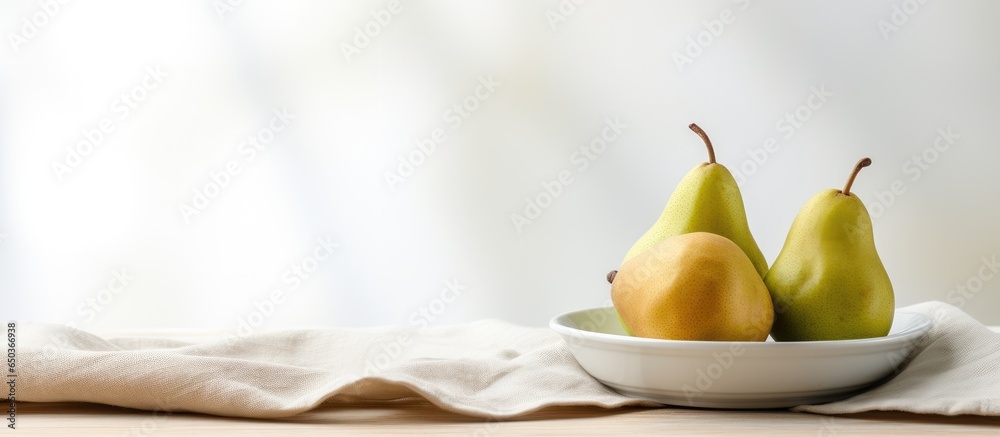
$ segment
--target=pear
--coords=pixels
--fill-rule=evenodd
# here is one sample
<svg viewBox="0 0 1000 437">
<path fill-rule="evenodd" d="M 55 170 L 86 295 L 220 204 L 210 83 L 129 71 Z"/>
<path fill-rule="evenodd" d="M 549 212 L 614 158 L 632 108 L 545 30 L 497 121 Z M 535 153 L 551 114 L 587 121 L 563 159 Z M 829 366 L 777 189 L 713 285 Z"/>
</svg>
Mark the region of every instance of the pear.
<svg viewBox="0 0 1000 437">
<path fill-rule="evenodd" d="M 843 190 L 825 190 L 809 200 L 795 218 L 780 253 L 764 280 L 771 294 L 776 313 L 771 335 L 777 341 L 841 340 L 880 337 L 888 334 L 894 315 L 894 296 L 890 279 L 876 250 L 870 216 L 862 201 L 849 191 L 861 169 L 871 164 L 869 157 L 858 161 Z"/>
<path fill-rule="evenodd" d="M 624 258 L 623 264 L 648 249 L 670 237 L 693 232 L 710 232 L 730 239 L 744 251 L 761 277 L 767 273 L 768 265 L 751 233 L 747 221 L 742 197 L 735 179 L 726 167 L 716 162 L 714 149 L 708 136 L 700 127 L 692 123 L 688 127 L 701 137 L 707 147 L 709 161 L 696 166 L 681 180 L 670 197 L 658 220 L 634 244 Z"/>
<path fill-rule="evenodd" d="M 614 276 L 611 289 L 612 300 L 620 318 L 635 336 L 662 339 L 712 341 L 765 341 L 771 328 L 774 314 L 770 295 L 755 267 L 740 247 L 727 238 L 707 232 L 694 232 L 671 237 L 657 244 L 625 262 Z"/>
</svg>

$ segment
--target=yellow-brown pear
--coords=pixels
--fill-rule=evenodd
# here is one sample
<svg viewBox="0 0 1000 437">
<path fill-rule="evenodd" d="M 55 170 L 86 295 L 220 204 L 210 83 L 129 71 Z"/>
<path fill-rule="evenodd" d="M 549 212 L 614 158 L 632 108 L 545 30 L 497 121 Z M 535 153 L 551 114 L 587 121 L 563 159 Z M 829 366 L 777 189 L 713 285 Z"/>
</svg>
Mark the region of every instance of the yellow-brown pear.
<svg viewBox="0 0 1000 437">
<path fill-rule="evenodd" d="M 722 341 L 765 341 L 772 326 L 774 315 L 770 295 L 759 274 L 743 250 L 729 239 L 712 233 L 696 232 L 670 237 L 627 261 L 614 276 L 611 291 L 613 303 L 621 319 L 632 334 L 642 337 L 678 340 Z"/>
</svg>

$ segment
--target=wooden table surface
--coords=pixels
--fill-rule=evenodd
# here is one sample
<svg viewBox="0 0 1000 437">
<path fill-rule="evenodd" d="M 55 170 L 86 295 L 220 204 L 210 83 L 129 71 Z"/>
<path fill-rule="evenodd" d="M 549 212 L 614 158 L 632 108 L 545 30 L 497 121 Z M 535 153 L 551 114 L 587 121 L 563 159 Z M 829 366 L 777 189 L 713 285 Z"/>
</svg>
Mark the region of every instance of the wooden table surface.
<svg viewBox="0 0 1000 437">
<path fill-rule="evenodd" d="M 611 410 L 589 407 L 563 407 L 546 409 L 516 420 L 495 422 L 445 412 L 425 401 L 414 401 L 400 403 L 377 403 L 345 405 L 327 405 L 294 417 L 278 420 L 239 419 L 182 413 L 154 416 L 152 412 L 91 404 L 69 403 L 18 403 L 18 430 L 10 431 L 9 435 L 68 436 L 178 436 L 211 435 L 233 436 L 264 435 L 286 436 L 341 435 L 363 436 L 370 435 L 561 436 L 677 434 L 681 435 L 805 436 L 902 435 L 909 436 L 954 434 L 1000 436 L 1000 417 L 961 416 L 957 417 L 932 416 L 903 413 L 876 412 L 842 416 L 824 416 L 776 410 L 762 411 L 718 411 L 681 408 L 628 408 Z"/>
<path fill-rule="evenodd" d="M 839 416 L 826 416 L 777 410 L 737 411 L 705 410 L 681 407 L 604 409 L 592 407 L 566 407 L 548 408 L 514 420 L 499 422 L 464 416 L 444 411 L 422 399 L 408 401 L 355 404 L 329 404 L 293 417 L 277 420 L 240 419 L 189 413 L 164 414 L 95 404 L 73 403 L 17 403 L 17 430 L 4 429 L 11 435 L 66 436 L 182 436 L 215 435 L 229 436 L 268 435 L 301 437 L 315 435 L 415 435 L 514 436 L 665 435 L 818 436 L 897 435 L 905 436 L 962 434 L 1000 437 L 1000 417 L 957 416 L 953 417 L 887 412 L 876 412 Z M 162 337 L 198 342 L 215 337 L 217 333 L 182 331 L 130 332 L 99 332 L 104 338 L 133 336 Z"/>
</svg>

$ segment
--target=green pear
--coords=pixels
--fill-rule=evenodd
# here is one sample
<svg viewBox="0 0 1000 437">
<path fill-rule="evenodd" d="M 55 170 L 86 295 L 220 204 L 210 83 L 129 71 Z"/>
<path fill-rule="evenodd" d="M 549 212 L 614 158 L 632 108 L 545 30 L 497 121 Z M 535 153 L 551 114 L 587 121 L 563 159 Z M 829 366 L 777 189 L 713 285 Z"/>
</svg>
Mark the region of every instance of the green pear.
<svg viewBox="0 0 1000 437">
<path fill-rule="evenodd" d="M 823 191 L 809 200 L 795 218 L 782 248 L 765 279 L 765 283 L 771 294 L 776 314 L 771 336 L 777 341 L 841 340 L 880 337 L 887 335 L 892 324 L 895 304 L 891 282 L 875 247 L 871 219 L 862 201 L 850 191 L 857 174 L 872 162 L 868 157 L 857 163 L 843 190 L 832 189 Z"/>
<path fill-rule="evenodd" d="M 693 123 L 688 127 L 701 137 L 708 150 L 709 162 L 700 164 L 690 171 L 680 182 L 672 194 L 659 218 L 631 248 L 626 255 L 622 264 L 668 238 L 678 235 L 696 232 L 709 232 L 728 238 L 744 251 L 761 277 L 764 277 L 768 269 L 767 262 L 751 234 L 747 221 L 742 197 L 737 182 L 725 166 L 716 163 L 714 149 L 708 135 L 699 127 Z"/>
</svg>

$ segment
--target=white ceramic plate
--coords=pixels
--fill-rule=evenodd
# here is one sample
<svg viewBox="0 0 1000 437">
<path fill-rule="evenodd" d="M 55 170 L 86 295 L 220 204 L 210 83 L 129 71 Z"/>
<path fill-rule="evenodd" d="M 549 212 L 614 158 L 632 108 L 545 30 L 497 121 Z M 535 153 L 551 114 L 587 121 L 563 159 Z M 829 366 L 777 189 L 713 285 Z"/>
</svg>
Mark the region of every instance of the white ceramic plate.
<svg viewBox="0 0 1000 437">
<path fill-rule="evenodd" d="M 931 320 L 923 314 L 896 312 L 890 334 L 886 337 L 856 340 L 801 342 L 727 342 L 659 340 L 627 336 L 619 323 L 613 306 L 570 312 L 555 317 L 549 324 L 568 344 L 576 360 L 589 374 L 622 394 L 672 405 L 733 409 L 777 408 L 828 402 L 849 397 L 894 372 L 931 326 Z"/>
</svg>

